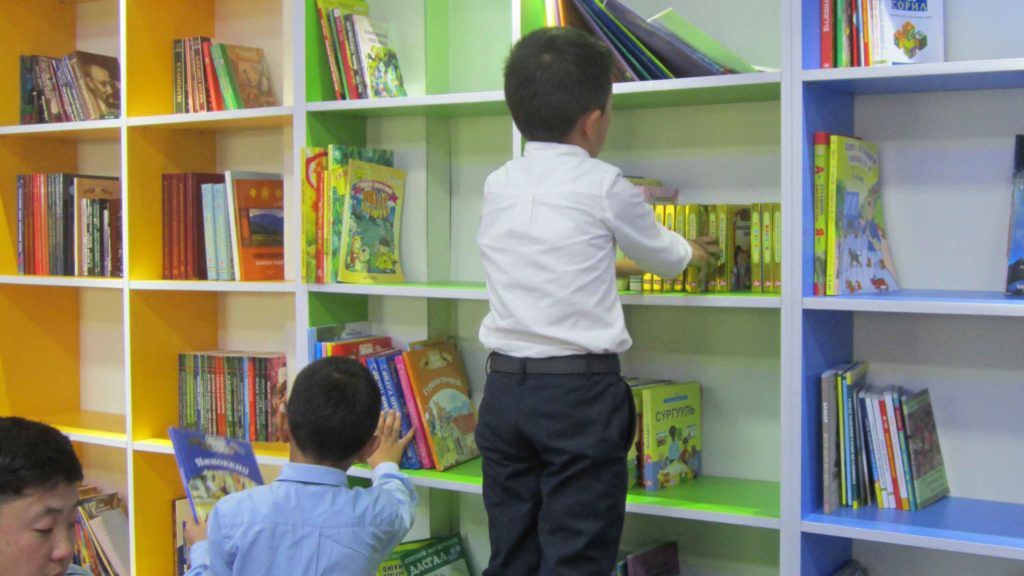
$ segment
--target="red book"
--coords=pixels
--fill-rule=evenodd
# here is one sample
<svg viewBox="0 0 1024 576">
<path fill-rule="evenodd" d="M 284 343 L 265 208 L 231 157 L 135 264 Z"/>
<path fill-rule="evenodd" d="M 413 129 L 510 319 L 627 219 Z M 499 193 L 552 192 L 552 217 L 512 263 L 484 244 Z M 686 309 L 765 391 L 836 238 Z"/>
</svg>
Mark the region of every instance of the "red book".
<svg viewBox="0 0 1024 576">
<path fill-rule="evenodd" d="M 205 79 L 209 98 L 210 110 L 215 111 L 220 111 L 224 110 L 224 103 L 223 96 L 215 70 L 210 51 L 212 41 L 208 38 L 202 38 L 202 49 L 205 72 Z"/>
<path fill-rule="evenodd" d="M 833 68 L 835 64 L 835 45 L 834 22 L 834 0 L 821 0 L 821 68 Z"/>
<path fill-rule="evenodd" d="M 247 369 L 245 373 L 247 374 L 248 402 L 248 439 L 253 441 L 258 440 L 256 423 L 257 419 L 256 396 L 256 362 L 254 357 L 247 357 L 243 359 L 246 364 Z"/>
<path fill-rule="evenodd" d="M 325 9 L 318 7 L 317 11 L 320 22 L 322 35 L 325 43 L 326 53 L 328 59 L 328 63 L 331 73 L 333 85 L 337 100 L 343 99 L 341 81 L 339 75 L 338 68 L 332 44 L 331 36 L 328 27 L 330 20 L 325 18 Z"/>
<path fill-rule="evenodd" d="M 352 66 L 352 48 L 349 44 L 349 40 L 345 32 L 345 26 L 339 10 L 334 15 L 341 53 L 340 57 L 342 62 L 346 85 L 350 99 L 357 99 L 359 96 Z"/>
<path fill-rule="evenodd" d="M 172 226 L 172 215 L 171 174 L 162 174 L 162 217 L 163 226 L 162 237 L 162 256 L 163 260 L 162 273 L 162 279 L 172 279 L 171 249 L 173 244 L 171 236 Z"/>
</svg>

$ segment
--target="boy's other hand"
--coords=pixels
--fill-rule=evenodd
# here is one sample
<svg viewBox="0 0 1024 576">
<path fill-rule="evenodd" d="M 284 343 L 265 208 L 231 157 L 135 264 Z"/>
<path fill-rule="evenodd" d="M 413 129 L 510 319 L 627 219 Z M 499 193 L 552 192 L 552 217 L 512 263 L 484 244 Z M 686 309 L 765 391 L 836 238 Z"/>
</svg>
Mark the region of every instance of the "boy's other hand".
<svg viewBox="0 0 1024 576">
<path fill-rule="evenodd" d="M 207 525 L 205 522 L 201 523 L 197 523 L 190 513 L 186 516 L 184 533 L 185 539 L 189 547 L 193 546 L 196 543 L 207 539 Z"/>
<path fill-rule="evenodd" d="M 404 451 L 412 440 L 415 430 L 410 430 L 404 437 L 400 437 L 401 419 L 397 411 L 389 410 L 381 413 L 376 434 L 380 439 L 380 443 L 373 455 L 369 457 L 367 461 L 370 467 L 374 468 L 380 464 L 387 462 L 398 464 Z"/>
<path fill-rule="evenodd" d="M 721 248 L 718 243 L 716 238 L 712 236 L 702 236 L 694 240 L 688 240 L 692 251 L 691 264 L 701 268 L 707 267 L 721 252 Z"/>
</svg>

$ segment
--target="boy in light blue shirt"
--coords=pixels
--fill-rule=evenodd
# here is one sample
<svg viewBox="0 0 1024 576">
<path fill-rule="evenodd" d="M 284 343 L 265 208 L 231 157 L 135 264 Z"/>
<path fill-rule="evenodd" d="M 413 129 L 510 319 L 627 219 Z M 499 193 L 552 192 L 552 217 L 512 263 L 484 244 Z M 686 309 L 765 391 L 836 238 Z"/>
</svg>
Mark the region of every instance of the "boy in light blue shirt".
<svg viewBox="0 0 1024 576">
<path fill-rule="evenodd" d="M 286 408 L 291 436 L 290 457 L 276 482 L 227 496 L 216 504 L 207 525 L 187 525 L 186 538 L 190 546 L 190 576 L 214 575 L 373 575 L 381 563 L 412 527 L 417 495 L 407 476 L 399 472 L 397 464 L 413 433 L 400 438 L 400 419 L 395 412 L 381 413 L 380 393 L 369 371 L 353 358 L 331 357 L 313 362 L 298 374 Z M 353 464 L 366 461 L 373 467 L 371 488 L 349 488 L 346 473 Z"/>
</svg>

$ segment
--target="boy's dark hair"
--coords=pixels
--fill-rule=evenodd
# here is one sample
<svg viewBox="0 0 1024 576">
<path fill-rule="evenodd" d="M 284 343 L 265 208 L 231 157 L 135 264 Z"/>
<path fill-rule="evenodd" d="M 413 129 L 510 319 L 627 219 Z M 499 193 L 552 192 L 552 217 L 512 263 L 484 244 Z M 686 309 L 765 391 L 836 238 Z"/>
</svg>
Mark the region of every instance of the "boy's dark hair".
<svg viewBox="0 0 1024 576">
<path fill-rule="evenodd" d="M 580 118 L 594 110 L 604 110 L 611 95 L 613 70 L 613 58 L 610 50 L 595 37 L 574 28 L 542 28 L 528 34 L 517 42 L 506 61 L 504 73 L 504 88 L 506 101 L 514 121 L 521 133 L 530 141 L 563 142 Z"/>
<path fill-rule="evenodd" d="M 83 478 L 82 466 L 69 439 L 58 430 L 48 425 L 18 417 L 0 417 L 0 503 L 12 497 L 18 497 L 29 491 L 37 489 L 47 490 L 63 484 L 77 485 Z"/>
<path fill-rule="evenodd" d="M 308 364 L 296 377 L 286 408 L 291 437 L 299 449 L 306 455 L 326 463 L 339 464 L 349 459 L 365 446 L 375 433 L 381 411 L 380 393 L 371 373 L 355 359 L 344 357 L 327 357 Z"/>
</svg>

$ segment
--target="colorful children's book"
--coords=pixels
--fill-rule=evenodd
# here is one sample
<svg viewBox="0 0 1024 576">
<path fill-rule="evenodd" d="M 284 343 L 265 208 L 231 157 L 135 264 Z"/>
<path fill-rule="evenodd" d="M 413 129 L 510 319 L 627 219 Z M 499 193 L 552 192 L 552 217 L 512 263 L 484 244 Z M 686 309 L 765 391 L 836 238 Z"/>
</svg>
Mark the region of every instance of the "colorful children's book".
<svg viewBox="0 0 1024 576">
<path fill-rule="evenodd" d="M 825 132 L 815 132 L 813 138 L 814 169 L 813 180 L 813 206 L 814 228 L 813 251 L 814 255 L 813 278 L 813 295 L 823 297 L 826 293 L 825 281 L 826 269 L 826 250 L 827 246 L 826 229 L 828 189 L 829 147 L 829 134 Z"/>
<path fill-rule="evenodd" d="M 232 100 L 237 107 L 227 106 L 231 109 L 277 106 L 277 101 L 272 91 L 269 66 L 263 50 L 259 48 L 227 44 L 214 45 L 215 50 L 219 48 L 224 62 L 229 70 L 228 78 L 223 78 L 218 68 L 218 78 L 223 89 L 226 103 Z M 231 100 L 227 97 L 230 92 Z"/>
<path fill-rule="evenodd" d="M 376 165 L 390 167 L 394 167 L 394 154 L 392 150 L 370 148 L 342 145 L 329 145 L 327 155 L 327 169 L 326 188 L 322 205 L 321 224 L 323 228 L 323 251 L 324 282 L 335 282 L 339 280 L 343 228 L 345 212 L 345 199 L 349 190 L 349 161 L 358 160 Z"/>
<path fill-rule="evenodd" d="M 735 206 L 731 205 L 729 214 L 731 219 L 732 235 L 732 243 L 725 245 L 730 253 L 732 273 L 731 278 L 730 290 L 734 292 L 751 290 L 751 210 L 749 206 Z"/>
<path fill-rule="evenodd" d="M 902 402 L 903 416 L 912 472 L 917 509 L 925 508 L 950 493 L 934 415 L 928 389 L 917 392 L 903 397 Z"/>
<path fill-rule="evenodd" d="M 643 453 L 643 404 L 642 391 L 646 388 L 662 384 L 669 384 L 667 380 L 652 378 L 624 377 L 630 388 L 633 399 L 636 414 L 634 440 L 627 452 L 627 486 L 631 488 L 635 486 L 643 487 L 643 460 L 637 456 Z"/>
<path fill-rule="evenodd" d="M 398 55 L 391 44 L 384 23 L 372 21 L 364 14 L 353 14 L 345 18 L 351 18 L 355 34 L 355 50 L 359 55 L 359 61 L 369 98 L 402 97 L 406 96 Z"/>
<path fill-rule="evenodd" d="M 341 281 L 357 283 L 404 282 L 404 277 L 400 263 L 400 230 L 406 173 L 402 170 L 352 159 L 349 164 L 348 181 L 342 230 L 342 245 L 339 255 L 342 261 L 339 267 Z"/>
<path fill-rule="evenodd" d="M 434 541 L 431 539 L 420 539 L 400 543 L 390 552 L 387 558 L 378 568 L 375 576 L 407 576 L 402 565 L 401 558 L 408 553 L 419 549 Z"/>
<path fill-rule="evenodd" d="M 323 202 L 323 197 L 327 175 L 327 149 L 320 147 L 303 147 L 302 152 L 303 171 L 302 182 L 302 225 L 303 253 L 302 280 L 307 283 L 324 283 L 322 268 L 318 265 L 319 261 L 317 251 L 322 245 L 322 234 L 318 237 L 318 217 L 321 212 L 320 207 Z"/>
<path fill-rule="evenodd" d="M 876 3 L 879 9 L 880 25 L 878 42 L 872 43 L 876 51 L 872 59 L 872 65 L 883 65 L 940 62 L 945 61 L 944 44 L 944 19 L 943 0 L 880 0 Z"/>
<path fill-rule="evenodd" d="M 234 258 L 234 278 L 243 281 L 284 280 L 284 198 L 283 179 L 281 174 L 250 172 L 227 171 L 226 175 L 229 207 L 232 251 Z"/>
<path fill-rule="evenodd" d="M 1017 135 L 1016 139 L 1012 183 L 1012 195 L 1009 234 L 1007 254 L 1006 294 L 1024 295 L 1024 135 Z"/>
<path fill-rule="evenodd" d="M 436 469 L 442 471 L 479 456 L 475 438 L 475 431 L 477 423 L 476 409 L 471 399 L 469 385 L 458 351 L 453 343 L 445 341 L 426 345 L 404 352 L 405 367 L 415 396 Z"/>
<path fill-rule="evenodd" d="M 423 469 L 431 469 L 435 467 L 421 413 L 409 378 L 404 356 L 400 354 L 394 357 L 395 366 L 404 401 L 409 413 L 410 420 L 415 432 L 413 442 Z"/>
<path fill-rule="evenodd" d="M 701 385 L 697 382 L 663 384 L 643 389 L 641 393 L 644 418 L 643 423 L 643 483 L 646 490 L 658 490 L 699 476 L 701 467 Z"/>
<path fill-rule="evenodd" d="M 399 560 L 402 569 L 401 576 L 471 576 L 465 551 L 463 547 L 460 534 L 454 534 L 448 537 L 432 539 L 414 549 L 400 553 Z"/>
<path fill-rule="evenodd" d="M 251 444 L 246 441 L 226 438 L 205 433 L 177 428 L 169 428 L 169 434 L 181 476 L 195 519 L 199 522 L 205 522 L 217 501 L 226 495 L 264 484 Z"/>
<path fill-rule="evenodd" d="M 830 154 L 827 235 L 828 242 L 826 287 L 828 295 L 839 295 L 893 291 L 899 289 L 894 273 L 893 261 L 887 240 L 879 177 L 879 150 L 876 144 L 844 136 L 832 135 L 830 139 Z"/>
</svg>

